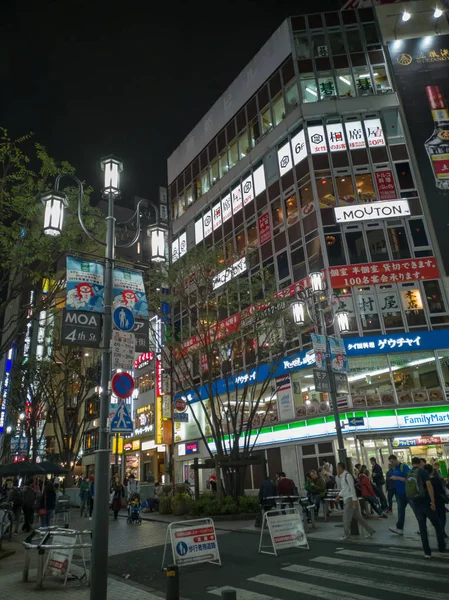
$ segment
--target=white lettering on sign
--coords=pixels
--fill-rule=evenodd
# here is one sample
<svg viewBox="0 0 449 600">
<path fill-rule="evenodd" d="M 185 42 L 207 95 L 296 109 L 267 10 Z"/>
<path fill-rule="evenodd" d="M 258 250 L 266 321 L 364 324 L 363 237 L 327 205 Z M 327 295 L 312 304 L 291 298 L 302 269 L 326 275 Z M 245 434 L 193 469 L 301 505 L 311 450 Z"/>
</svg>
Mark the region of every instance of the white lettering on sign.
<svg viewBox="0 0 449 600">
<path fill-rule="evenodd" d="M 335 207 L 334 210 L 337 223 L 351 222 L 354 221 L 368 220 L 410 216 L 410 208 L 407 200 L 393 200 L 395 201 L 377 202 L 368 204 L 349 207 Z"/>
<path fill-rule="evenodd" d="M 292 169 L 292 157 L 291 153 L 290 144 L 288 140 L 283 146 L 278 149 L 278 164 L 281 177 L 283 175 Z"/>
<path fill-rule="evenodd" d="M 379 118 L 374 119 L 364 120 L 364 125 L 369 147 L 385 146 L 385 140 L 381 122 Z"/>
<path fill-rule="evenodd" d="M 382 350 L 386 349 L 387 351 L 396 348 L 409 347 L 407 348 L 420 347 L 421 337 L 417 336 L 416 338 L 404 337 L 397 338 L 397 339 L 385 337 L 377 340 L 377 344 L 373 341 L 360 342 L 347 344 L 347 350 L 358 350 L 371 349 Z"/>
<path fill-rule="evenodd" d="M 283 368 L 287 370 L 298 368 L 304 365 L 315 365 L 315 353 L 313 352 L 310 354 L 305 354 L 304 358 L 298 357 L 292 360 L 283 360 Z"/>
<path fill-rule="evenodd" d="M 327 152 L 327 146 L 325 137 L 324 126 L 312 126 L 308 128 L 308 133 L 310 148 L 312 154 L 323 153 Z"/>
<path fill-rule="evenodd" d="M 231 194 L 229 193 L 221 200 L 222 210 L 222 219 L 223 223 L 230 219 L 232 216 Z"/>
<path fill-rule="evenodd" d="M 406 426 L 423 425 L 444 424 L 449 423 L 449 413 L 431 413 L 427 414 L 423 413 L 418 415 L 398 415 L 399 422 L 402 416 L 403 421 L 401 424 Z"/>
<path fill-rule="evenodd" d="M 213 279 L 213 288 L 214 290 L 223 285 L 235 277 L 239 276 L 241 273 L 245 272 L 247 268 L 246 258 L 244 257 L 238 261 L 228 268 L 217 275 Z"/>
<path fill-rule="evenodd" d="M 307 157 L 307 151 L 305 139 L 305 133 L 303 129 L 293 137 L 291 141 L 293 150 L 293 156 L 294 164 L 296 165 Z"/>
<path fill-rule="evenodd" d="M 365 140 L 363 132 L 362 125 L 361 121 L 353 121 L 345 123 L 345 128 L 349 146 L 350 149 L 365 148 L 366 146 Z"/>
<path fill-rule="evenodd" d="M 326 126 L 327 134 L 328 138 L 329 148 L 331 152 L 342 151 L 346 150 L 347 147 L 343 129 L 343 123 L 337 123 L 335 124 L 329 124 Z"/>
<path fill-rule="evenodd" d="M 242 192 L 240 184 L 239 185 L 235 187 L 232 191 L 232 209 L 234 214 L 241 210 L 243 205 L 242 200 Z"/>
</svg>

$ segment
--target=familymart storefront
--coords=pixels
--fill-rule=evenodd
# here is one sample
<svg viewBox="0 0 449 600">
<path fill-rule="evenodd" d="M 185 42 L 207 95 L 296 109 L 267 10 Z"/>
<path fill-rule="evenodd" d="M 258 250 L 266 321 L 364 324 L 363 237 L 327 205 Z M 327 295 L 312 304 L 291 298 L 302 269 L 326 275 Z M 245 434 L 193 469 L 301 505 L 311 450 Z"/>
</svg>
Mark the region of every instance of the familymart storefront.
<svg viewBox="0 0 449 600">
<path fill-rule="evenodd" d="M 361 461 L 375 455 L 381 462 L 394 447 L 394 440 L 401 437 L 449 434 L 449 405 L 445 394 L 449 389 L 449 330 L 415 331 L 408 333 L 345 339 L 349 368 L 348 376 L 349 392 L 338 395 L 338 403 L 349 455 Z M 273 394 L 276 399 L 271 406 L 256 443 L 257 451 L 265 453 L 270 469 L 284 470 L 302 482 L 304 472 L 335 456 L 335 423 L 331 414 L 328 395 L 315 390 L 313 380 L 314 354 L 303 351 L 287 357 L 276 367 L 275 377 L 280 377 L 284 383 L 281 392 Z M 198 399 L 192 392 L 185 396 L 178 394 L 175 399 L 183 397 L 188 401 L 188 421 L 175 422 L 175 444 L 181 444 L 181 455 L 175 451 L 176 471 L 184 475 L 186 459 L 182 444 L 200 440 L 200 435 L 190 412 L 194 411 L 200 423 L 205 423 L 204 412 Z M 248 384 L 259 386 L 270 374 L 270 365 L 262 365 L 257 369 L 239 375 L 228 383 L 231 389 L 242 389 Z M 216 382 L 217 395 L 225 395 L 226 385 L 223 379 Z M 208 454 L 200 441 L 197 456 L 202 459 Z M 199 388 L 199 393 L 207 408 L 207 388 Z M 259 477 L 252 474 L 248 485 L 257 487 Z M 214 450 L 212 440 L 209 440 L 210 449 Z"/>
</svg>

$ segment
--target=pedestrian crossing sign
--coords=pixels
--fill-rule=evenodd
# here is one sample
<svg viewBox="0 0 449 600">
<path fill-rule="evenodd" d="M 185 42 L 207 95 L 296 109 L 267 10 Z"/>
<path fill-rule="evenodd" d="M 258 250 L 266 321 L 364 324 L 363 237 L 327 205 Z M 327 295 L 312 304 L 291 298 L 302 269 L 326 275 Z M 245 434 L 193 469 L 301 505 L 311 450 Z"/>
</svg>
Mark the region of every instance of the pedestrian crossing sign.
<svg viewBox="0 0 449 600">
<path fill-rule="evenodd" d="M 114 416 L 112 418 L 110 426 L 110 433 L 133 433 L 133 424 L 127 405 L 123 399 L 118 405 L 117 409 Z"/>
</svg>

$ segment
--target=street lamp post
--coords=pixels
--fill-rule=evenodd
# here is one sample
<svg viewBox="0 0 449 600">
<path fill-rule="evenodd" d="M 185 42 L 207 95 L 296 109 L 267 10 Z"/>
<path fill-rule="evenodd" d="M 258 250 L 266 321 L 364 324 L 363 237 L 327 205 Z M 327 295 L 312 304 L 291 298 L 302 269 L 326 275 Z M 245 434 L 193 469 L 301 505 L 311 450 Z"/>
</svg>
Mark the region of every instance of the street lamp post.
<svg viewBox="0 0 449 600">
<path fill-rule="evenodd" d="M 299 290 L 297 294 L 297 301 L 293 305 L 293 315 L 295 323 L 299 325 L 304 325 L 305 321 L 305 308 L 307 308 L 308 315 L 314 324 L 317 333 L 325 336 L 326 340 L 326 368 L 327 374 L 330 384 L 330 396 L 332 409 L 335 421 L 338 449 L 339 461 L 347 465 L 347 457 L 342 432 L 340 419 L 337 402 L 337 394 L 334 376 L 328 348 L 328 342 L 327 329 L 325 317 L 325 310 L 322 304 L 325 298 L 333 313 L 332 324 L 336 319 L 340 332 L 347 332 L 349 329 L 348 312 L 344 309 L 339 298 L 334 293 L 329 297 L 326 296 L 326 286 L 321 271 L 309 274 L 310 288 Z"/>
<path fill-rule="evenodd" d="M 92 544 L 92 561 L 90 573 L 90 600 L 107 600 L 108 555 L 109 495 L 110 450 L 108 421 L 110 405 L 111 346 L 113 324 L 112 316 L 113 302 L 113 273 L 116 247 L 129 248 L 136 243 L 141 233 L 140 218 L 141 203 L 149 201 L 139 200 L 134 216 L 125 223 L 136 220 L 136 232 L 131 242 L 115 245 L 116 219 L 114 215 L 114 201 L 120 198 L 120 174 L 124 168 L 122 162 L 111 156 L 102 160 L 101 165 L 104 172 L 104 183 L 103 198 L 107 200 L 106 233 L 106 241 L 98 240 L 85 226 L 82 216 L 82 205 L 84 194 L 83 183 L 74 175 L 58 175 L 55 181 L 55 190 L 44 194 L 41 199 L 45 207 L 44 226 L 44 234 L 58 236 L 62 232 L 64 210 L 68 205 L 67 195 L 59 191 L 60 179 L 65 176 L 70 177 L 78 185 L 78 220 L 85 234 L 93 241 L 105 247 L 104 296 L 103 341 L 101 367 L 101 386 L 98 448 L 96 452 L 95 473 L 94 514 Z M 159 213 L 157 205 L 150 201 L 156 213 L 157 224 L 159 224 Z"/>
</svg>

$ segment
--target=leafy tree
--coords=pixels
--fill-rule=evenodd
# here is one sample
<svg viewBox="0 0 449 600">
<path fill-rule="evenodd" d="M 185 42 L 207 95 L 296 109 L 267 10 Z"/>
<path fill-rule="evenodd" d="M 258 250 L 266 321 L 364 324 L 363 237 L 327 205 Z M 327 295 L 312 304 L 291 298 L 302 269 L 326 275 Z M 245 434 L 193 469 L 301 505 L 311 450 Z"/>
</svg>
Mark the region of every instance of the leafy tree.
<svg viewBox="0 0 449 600">
<path fill-rule="evenodd" d="M 273 278 L 267 270 L 250 277 L 251 255 L 244 257 L 228 253 L 226 257 L 210 249 L 195 248 L 169 267 L 153 268 L 149 270 L 149 298 L 151 307 L 166 320 L 166 338 L 163 350 L 165 364 L 170 366 L 171 379 L 175 388 L 174 393 L 193 393 L 198 402 L 189 402 L 189 419 L 193 419 L 207 448 L 210 438 L 216 450 L 209 449 L 210 456 L 215 459 L 223 478 L 224 492 L 236 498 L 243 494 L 246 470 L 263 424 L 277 422 L 276 381 L 274 375 L 285 353 L 284 309 L 286 304 L 275 292 Z M 225 393 L 219 394 L 216 385 L 217 378 L 225 379 Z M 171 307 L 172 321 L 167 320 L 167 304 Z M 247 268 L 239 270 L 240 260 L 246 260 Z"/>
<path fill-rule="evenodd" d="M 74 173 L 74 169 L 66 162 L 58 163 L 50 157 L 43 146 L 33 141 L 32 135 L 26 135 L 13 141 L 5 129 L 0 128 L 0 359 L 15 341 L 20 344 L 28 319 L 37 320 L 40 311 L 49 309 L 60 291 L 65 287 L 63 258 L 67 252 L 92 251 L 79 225 L 77 217 L 78 190 L 69 179 L 63 179 L 61 183 L 73 186 L 64 189 L 69 199 L 69 207 L 66 212 L 65 225 L 62 233 L 58 238 L 43 235 L 43 206 L 39 199 L 40 194 L 53 188 L 54 177 L 60 173 L 69 175 Z M 89 195 L 92 190 L 86 189 L 83 202 L 83 211 L 87 228 L 94 228 L 94 217 L 100 213 L 89 206 Z M 42 282 L 45 278 L 52 282 L 46 294 L 40 294 Z M 38 291 L 31 303 L 29 294 L 33 291 Z"/>
</svg>

